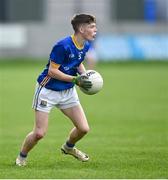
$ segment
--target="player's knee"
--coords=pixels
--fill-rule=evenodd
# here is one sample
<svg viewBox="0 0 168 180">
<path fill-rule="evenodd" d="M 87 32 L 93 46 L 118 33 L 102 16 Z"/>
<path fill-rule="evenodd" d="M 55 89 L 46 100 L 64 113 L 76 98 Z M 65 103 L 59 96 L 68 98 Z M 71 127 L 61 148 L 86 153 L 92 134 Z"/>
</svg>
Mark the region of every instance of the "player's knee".
<svg viewBox="0 0 168 180">
<path fill-rule="evenodd" d="M 44 132 L 35 132 L 35 138 L 37 141 L 43 138 L 44 138 L 45 134 Z"/>
<path fill-rule="evenodd" d="M 88 127 L 84 127 L 80 129 L 81 133 L 83 134 L 87 134 L 90 130 L 91 129 L 87 126 Z"/>
</svg>

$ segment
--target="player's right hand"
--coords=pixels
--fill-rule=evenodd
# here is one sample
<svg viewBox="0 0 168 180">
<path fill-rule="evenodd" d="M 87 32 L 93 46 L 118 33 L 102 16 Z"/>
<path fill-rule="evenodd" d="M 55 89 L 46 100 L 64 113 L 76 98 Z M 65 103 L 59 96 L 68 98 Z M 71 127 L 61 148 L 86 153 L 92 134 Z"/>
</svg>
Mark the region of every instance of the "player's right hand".
<svg viewBox="0 0 168 180">
<path fill-rule="evenodd" d="M 84 75 L 80 75 L 80 76 L 75 77 L 72 82 L 80 87 L 85 88 L 83 89 L 87 90 L 92 87 L 92 82 L 88 80 L 88 77 Z"/>
</svg>

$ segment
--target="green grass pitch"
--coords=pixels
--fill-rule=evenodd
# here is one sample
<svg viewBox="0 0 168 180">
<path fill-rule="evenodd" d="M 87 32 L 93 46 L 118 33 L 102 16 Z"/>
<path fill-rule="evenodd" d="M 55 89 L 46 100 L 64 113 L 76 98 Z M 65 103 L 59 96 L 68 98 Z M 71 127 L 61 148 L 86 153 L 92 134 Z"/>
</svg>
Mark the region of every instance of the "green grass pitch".
<svg viewBox="0 0 168 180">
<path fill-rule="evenodd" d="M 81 101 L 87 115 L 91 130 L 89 134 L 81 141 L 76 145 L 81 149 L 90 155 L 90 161 L 86 163 L 79 162 L 72 157 L 61 155 L 60 148 L 67 136 L 69 131 L 72 127 L 71 123 L 59 110 L 55 109 L 51 112 L 48 132 L 44 139 L 40 141 L 38 145 L 29 154 L 27 167 L 21 168 L 15 166 L 14 162 L 19 150 L 21 144 L 25 136 L 32 128 L 34 120 L 34 114 L 31 108 L 33 94 L 37 76 L 42 70 L 45 65 L 45 61 L 36 62 L 32 60 L 31 62 L 22 61 L 24 62 L 1 61 L 0 64 L 0 178 L 14 178 L 18 179 L 29 178 L 66 178 L 81 178 L 142 178 L 168 178 L 168 76 L 168 63 L 164 62 L 111 63 L 103 64 L 99 64 L 96 68 L 102 75 L 104 79 L 104 87 L 102 91 L 96 95 L 90 96 L 84 94 L 78 90 Z"/>
</svg>

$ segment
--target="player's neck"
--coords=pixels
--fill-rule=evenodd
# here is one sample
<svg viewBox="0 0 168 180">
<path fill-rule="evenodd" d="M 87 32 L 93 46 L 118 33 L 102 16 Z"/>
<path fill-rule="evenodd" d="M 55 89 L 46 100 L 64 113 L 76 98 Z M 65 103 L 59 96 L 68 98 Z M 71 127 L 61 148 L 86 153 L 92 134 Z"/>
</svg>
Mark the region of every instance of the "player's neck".
<svg viewBox="0 0 168 180">
<path fill-rule="evenodd" d="M 79 49 L 83 49 L 85 43 L 85 39 L 83 37 L 82 38 L 80 34 L 73 34 L 72 37 L 74 43 Z"/>
</svg>

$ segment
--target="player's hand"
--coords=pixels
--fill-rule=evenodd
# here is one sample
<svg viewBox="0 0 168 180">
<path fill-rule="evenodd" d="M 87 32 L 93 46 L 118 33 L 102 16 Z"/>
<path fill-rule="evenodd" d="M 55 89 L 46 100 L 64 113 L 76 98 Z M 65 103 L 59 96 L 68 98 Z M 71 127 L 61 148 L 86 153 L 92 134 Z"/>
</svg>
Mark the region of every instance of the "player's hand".
<svg viewBox="0 0 168 180">
<path fill-rule="evenodd" d="M 88 80 L 88 77 L 84 75 L 80 75 L 82 76 L 78 76 L 73 79 L 73 83 L 79 86 L 80 87 L 85 88 L 83 89 L 87 90 L 92 87 L 92 82 Z"/>
</svg>

